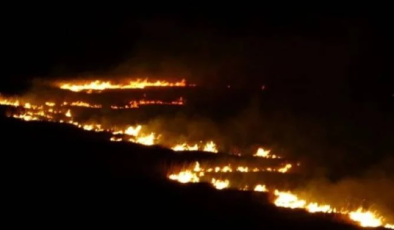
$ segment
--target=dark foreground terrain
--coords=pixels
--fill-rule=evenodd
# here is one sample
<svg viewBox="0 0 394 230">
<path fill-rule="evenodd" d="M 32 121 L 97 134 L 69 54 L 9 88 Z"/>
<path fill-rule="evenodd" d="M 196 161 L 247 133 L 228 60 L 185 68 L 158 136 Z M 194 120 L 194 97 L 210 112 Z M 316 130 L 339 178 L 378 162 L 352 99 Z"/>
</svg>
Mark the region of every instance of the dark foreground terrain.
<svg viewBox="0 0 394 230">
<path fill-rule="evenodd" d="M 312 215 L 299 211 L 280 209 L 270 204 L 265 194 L 253 194 L 248 192 L 230 191 L 218 191 L 206 184 L 194 184 L 186 185 L 174 183 L 165 179 L 164 169 L 174 155 L 172 151 L 153 147 L 149 148 L 127 143 L 110 143 L 100 134 L 88 133 L 69 126 L 37 122 L 26 122 L 2 117 L 0 121 L 2 146 L 1 147 L 4 178 L 2 184 L 3 195 L 2 206 L 6 213 L 3 217 L 15 226 L 24 225 L 33 226 L 37 225 L 58 226 L 72 225 L 77 226 L 113 226 L 120 225 L 130 227 L 145 228 L 154 226 L 183 229 L 191 227 L 206 228 L 219 227 L 223 228 L 232 227 L 246 229 L 287 229 L 298 227 L 305 229 L 358 229 L 347 224 L 338 216 Z"/>
</svg>

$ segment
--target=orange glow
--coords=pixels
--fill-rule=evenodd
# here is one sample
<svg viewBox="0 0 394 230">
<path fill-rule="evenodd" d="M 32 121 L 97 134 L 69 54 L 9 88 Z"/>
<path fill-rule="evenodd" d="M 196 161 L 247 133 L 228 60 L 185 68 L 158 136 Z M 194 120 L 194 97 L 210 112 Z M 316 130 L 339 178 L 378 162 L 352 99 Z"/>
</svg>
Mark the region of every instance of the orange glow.
<svg viewBox="0 0 394 230">
<path fill-rule="evenodd" d="M 198 146 L 197 144 L 193 145 L 190 145 L 186 143 L 176 145 L 171 148 L 175 151 L 194 151 L 201 150 L 205 152 L 209 152 L 216 153 L 218 152 L 216 145 L 213 141 L 209 141 L 203 146 Z"/>
<path fill-rule="evenodd" d="M 272 150 L 266 150 L 262 148 L 259 148 L 255 154 L 252 156 L 258 157 L 269 158 L 273 159 L 280 158 L 279 156 L 272 154 L 270 154 L 270 151 Z"/>
<path fill-rule="evenodd" d="M 184 79 L 180 81 L 171 83 L 167 81 L 148 81 L 147 79 L 143 80 L 142 79 L 138 79 L 130 82 L 117 84 L 110 81 L 103 81 L 97 80 L 89 82 L 79 83 L 63 83 L 59 84 L 60 89 L 69 90 L 75 92 L 94 90 L 95 91 L 101 91 L 109 89 L 143 89 L 147 87 L 187 87 L 186 82 Z M 193 86 L 192 84 L 188 86 Z"/>
<path fill-rule="evenodd" d="M 157 100 L 134 100 L 130 101 L 128 105 L 120 106 L 115 105 L 111 105 L 111 108 L 119 110 L 120 109 L 130 109 L 139 108 L 140 106 L 149 105 L 184 105 L 185 103 L 184 99 L 181 97 L 178 99 L 173 101 L 165 102 L 167 101 Z"/>
<path fill-rule="evenodd" d="M 268 191 L 265 185 L 256 185 L 256 188 L 255 186 L 254 191 L 259 192 L 267 192 Z"/>
<path fill-rule="evenodd" d="M 221 190 L 229 187 L 229 181 L 227 180 L 221 180 L 213 178 L 212 178 L 211 182 L 214 186 L 216 189 Z"/>
<path fill-rule="evenodd" d="M 69 105 L 73 106 L 82 107 L 95 108 L 99 108 L 103 107 L 100 105 L 92 105 L 86 102 L 80 101 L 75 101 L 77 102 L 73 102 Z"/>
<path fill-rule="evenodd" d="M 358 210 L 350 212 L 349 215 L 350 219 L 355 220 L 353 221 L 359 222 L 360 226 L 365 227 L 377 227 L 382 226 L 382 217 L 377 217 L 376 214 L 373 213 L 369 211 L 363 211 L 360 207 Z"/>
<path fill-rule="evenodd" d="M 387 224 L 383 227 L 390 229 L 394 229 L 394 224 Z"/>
<path fill-rule="evenodd" d="M 382 227 L 394 229 L 394 225 L 386 222 L 388 221 L 375 210 L 365 210 L 361 208 L 349 210 L 342 207 L 333 207 L 332 204 L 317 203 L 315 199 L 307 196 L 303 197 L 295 192 L 287 191 L 281 191 L 273 186 L 264 183 L 246 185 L 244 184 L 240 185 L 235 181 L 223 177 L 230 177 L 231 173 L 243 173 L 243 174 L 260 172 L 277 173 L 291 173 L 294 165 L 289 163 L 282 163 L 277 161 L 279 166 L 261 167 L 231 164 L 211 165 L 205 165 L 197 162 L 187 169 L 167 175 L 169 179 L 183 183 L 193 183 L 206 182 L 211 183 L 213 187 L 219 190 L 229 188 L 235 189 L 269 193 L 273 196 L 272 203 L 278 207 L 293 209 L 302 209 L 310 213 L 337 213 L 346 216 L 349 220 L 362 227 Z M 49 101 L 40 105 L 27 101 L 19 99 L 12 99 L 0 97 L 0 104 L 15 107 L 21 107 L 20 111 L 11 115 L 12 117 L 26 121 L 46 121 L 70 124 L 87 131 L 96 132 L 106 132 L 114 134 L 109 140 L 115 142 L 127 141 L 144 145 L 155 145 L 160 143 L 160 132 L 154 133 L 141 124 L 135 124 L 132 126 L 126 126 L 122 128 L 116 127 L 106 127 L 101 124 L 90 122 L 80 122 L 76 121 L 74 112 L 67 106 L 90 107 L 100 106 L 81 101 L 71 102 L 57 102 Z M 187 142 L 173 146 L 173 151 L 193 151 L 200 150 L 208 152 L 217 153 L 218 149 L 215 141 L 208 141 L 207 143 L 195 144 L 194 145 Z M 270 150 L 259 148 L 253 156 L 271 159 L 283 158 L 273 154 Z"/>
<path fill-rule="evenodd" d="M 273 201 L 273 204 L 278 207 L 293 209 L 303 209 L 310 213 L 336 213 L 344 215 L 362 227 L 378 227 L 393 228 L 393 225 L 388 223 L 384 223 L 384 218 L 379 215 L 375 212 L 370 211 L 359 208 L 355 210 L 337 209 L 327 204 L 321 204 L 314 202 L 309 202 L 306 200 L 299 198 L 295 193 L 281 191 L 274 189 L 272 194 L 276 197 Z M 191 169 L 184 170 L 178 173 L 169 175 L 169 178 L 183 183 L 209 181 L 215 188 L 220 190 L 225 188 L 229 188 L 232 183 L 227 179 L 223 180 L 212 177 L 208 180 L 209 176 L 205 173 L 221 173 L 225 172 L 230 173 L 237 171 L 247 173 L 251 172 L 248 167 L 238 166 L 235 171 L 231 166 L 218 167 L 220 166 L 206 168 L 202 167 L 197 161 Z M 270 192 L 265 184 L 259 184 L 254 187 L 253 191 L 258 192 Z M 249 186 L 244 185 L 236 188 L 243 191 L 248 190 Z"/>
</svg>

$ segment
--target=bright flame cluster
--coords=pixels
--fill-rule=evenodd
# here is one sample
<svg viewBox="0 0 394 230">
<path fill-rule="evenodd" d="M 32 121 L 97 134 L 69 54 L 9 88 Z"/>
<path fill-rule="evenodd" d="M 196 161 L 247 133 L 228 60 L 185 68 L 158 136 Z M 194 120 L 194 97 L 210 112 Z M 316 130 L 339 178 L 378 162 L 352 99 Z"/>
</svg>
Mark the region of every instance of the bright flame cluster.
<svg viewBox="0 0 394 230">
<path fill-rule="evenodd" d="M 281 191 L 274 189 L 272 194 L 276 197 L 273 201 L 274 206 L 292 209 L 303 209 L 311 213 L 337 213 L 348 216 L 348 218 L 363 227 L 378 227 L 382 226 L 386 228 L 393 228 L 393 224 L 384 223 L 384 218 L 376 213 L 371 211 L 360 208 L 356 210 L 338 209 L 334 208 L 327 204 L 320 204 L 316 202 L 308 202 L 304 199 L 300 199 L 296 194 L 288 191 Z M 219 166 L 207 168 L 203 168 L 197 161 L 193 168 L 181 171 L 181 172 L 169 175 L 169 179 L 177 181 L 181 183 L 196 183 L 204 181 L 202 177 L 206 177 L 206 173 L 220 173 L 243 172 L 255 172 L 259 171 L 258 168 L 250 171 L 245 169 L 248 167 L 238 166 L 235 170 L 229 166 L 219 167 Z M 217 189 L 229 188 L 231 183 L 229 180 L 215 179 L 217 178 L 212 177 L 209 182 Z M 258 192 L 270 192 L 265 184 L 259 184 L 254 187 L 253 191 Z M 235 188 L 241 190 L 248 190 L 248 186 Z"/>
<path fill-rule="evenodd" d="M 63 123 L 67 123 L 88 131 L 103 132 L 109 132 L 113 134 L 110 141 L 127 141 L 147 145 L 153 145 L 157 144 L 159 136 L 152 132 L 142 132 L 142 125 L 129 126 L 124 129 L 105 128 L 100 124 L 80 123 L 74 120 L 73 115 L 73 111 L 68 107 L 102 108 L 102 105 L 95 104 L 91 104 L 81 101 L 56 103 L 56 102 L 49 101 L 42 105 L 36 105 L 30 102 L 14 99 L 4 98 L 0 96 L 0 105 L 4 105 L 24 108 L 24 112 L 12 114 L 12 117 L 28 121 L 46 121 Z M 256 184 L 252 190 L 258 192 L 271 192 L 275 198 L 272 203 L 279 207 L 294 209 L 303 209 L 311 213 L 321 212 L 326 213 L 337 213 L 345 215 L 351 220 L 363 227 L 382 227 L 394 229 L 394 224 L 386 223 L 384 218 L 377 213 L 372 211 L 359 208 L 355 210 L 338 209 L 334 208 L 327 204 L 320 204 L 316 202 L 311 202 L 300 198 L 294 193 L 287 191 L 280 191 L 276 189 L 269 190 L 267 186 L 263 184 Z M 234 166 L 229 165 L 203 168 L 197 161 L 193 168 L 168 175 L 169 179 L 183 183 L 197 183 L 205 181 L 210 183 L 218 190 L 229 188 L 235 184 L 228 180 L 212 176 L 216 173 L 227 173 L 238 172 L 242 173 L 259 172 L 267 172 L 288 173 L 293 165 L 288 163 L 279 168 L 250 168 L 247 166 Z M 64 84 L 60 88 L 70 90 L 76 92 L 88 90 L 123 89 L 134 88 L 157 87 L 181 87 L 186 86 L 185 81 L 175 83 L 161 82 L 163 81 L 152 82 L 137 80 L 139 81 L 123 85 L 97 81 L 85 84 L 74 85 Z M 175 151 L 192 151 L 201 150 L 207 152 L 217 153 L 218 151 L 216 144 L 212 140 L 203 145 L 185 143 L 176 145 L 171 148 Z M 259 148 L 253 156 L 271 159 L 279 159 L 282 157 L 272 154 L 270 150 Z M 118 108 L 138 108 L 139 105 L 158 104 L 167 104 L 160 101 L 145 101 L 131 101 L 128 107 L 124 106 Z M 182 98 L 175 102 L 170 102 L 169 104 L 180 105 L 184 103 Z M 236 188 L 242 190 L 249 190 L 247 186 Z"/>
<path fill-rule="evenodd" d="M 258 148 L 257 152 L 252 156 L 259 157 L 261 157 L 271 159 L 279 159 L 280 157 L 276 155 L 272 154 L 270 154 L 270 150 L 266 150 L 262 148 Z"/>
<path fill-rule="evenodd" d="M 111 105 L 110 108 L 113 109 L 128 109 L 139 108 L 140 106 L 149 105 L 184 105 L 185 103 L 184 99 L 181 97 L 178 99 L 173 101 L 165 102 L 167 101 L 157 100 L 134 100 L 130 101 L 128 105 L 124 105 L 120 106 L 116 105 Z"/>
<path fill-rule="evenodd" d="M 56 103 L 51 101 L 45 102 L 44 105 L 34 105 L 28 102 L 24 103 L 18 100 L 0 98 L 0 104 L 3 105 L 18 107 L 23 107 L 25 111 L 13 114 L 12 117 L 26 121 L 47 121 L 72 124 L 73 125 L 88 131 L 103 132 L 111 132 L 114 136 L 110 138 L 110 141 L 118 142 L 121 141 L 126 141 L 150 146 L 157 144 L 158 136 L 154 132 L 146 133 L 141 132 L 142 126 L 140 125 L 127 127 L 123 130 L 110 128 L 106 129 L 100 124 L 81 123 L 74 120 L 71 109 L 61 107 L 70 106 L 96 108 L 101 108 L 101 105 L 94 105 L 81 101 L 59 103 L 60 109 L 56 109 Z M 213 141 L 209 141 L 200 149 L 203 151 L 217 153 L 218 151 L 216 145 Z M 178 102 L 172 104 L 183 103 L 182 97 Z M 122 134 L 122 137 L 117 136 Z M 172 147 L 176 149 L 178 148 Z"/>
<path fill-rule="evenodd" d="M 87 91 L 101 91 L 111 89 L 143 89 L 147 87 L 187 87 L 185 79 L 177 82 L 159 81 L 161 80 L 155 81 L 148 81 L 147 79 L 143 80 L 138 78 L 137 80 L 126 82 L 128 83 L 121 83 L 117 84 L 110 81 L 103 81 L 97 80 L 89 82 L 77 83 L 63 83 L 59 84 L 60 89 L 69 90 L 74 92 Z M 193 84 L 188 86 L 194 86 Z"/>
<path fill-rule="evenodd" d="M 201 150 L 205 152 L 209 152 L 216 153 L 218 152 L 216 144 L 212 141 L 208 141 L 205 145 L 201 146 L 196 145 L 198 144 L 192 145 L 190 145 L 186 143 L 176 145 L 172 147 L 172 150 L 177 151 L 196 151 Z"/>
</svg>

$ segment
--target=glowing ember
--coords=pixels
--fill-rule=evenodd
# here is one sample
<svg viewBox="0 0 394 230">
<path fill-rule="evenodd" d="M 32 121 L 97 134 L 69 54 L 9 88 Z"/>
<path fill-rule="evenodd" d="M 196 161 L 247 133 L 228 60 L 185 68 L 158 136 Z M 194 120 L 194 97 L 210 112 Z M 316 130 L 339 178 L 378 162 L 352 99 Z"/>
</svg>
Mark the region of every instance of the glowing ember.
<svg viewBox="0 0 394 230">
<path fill-rule="evenodd" d="M 178 82 L 172 83 L 165 81 L 157 81 L 153 82 L 146 79 L 144 80 L 138 79 L 134 81 L 129 81 L 128 83 L 120 84 L 113 83 L 109 81 L 102 81 L 98 80 L 87 83 L 74 83 L 76 84 L 68 83 L 64 83 L 60 84 L 60 88 L 63 89 L 73 91 L 75 92 L 92 90 L 99 91 L 110 89 L 142 89 L 148 87 L 187 87 L 186 82 L 184 79 Z"/>
</svg>

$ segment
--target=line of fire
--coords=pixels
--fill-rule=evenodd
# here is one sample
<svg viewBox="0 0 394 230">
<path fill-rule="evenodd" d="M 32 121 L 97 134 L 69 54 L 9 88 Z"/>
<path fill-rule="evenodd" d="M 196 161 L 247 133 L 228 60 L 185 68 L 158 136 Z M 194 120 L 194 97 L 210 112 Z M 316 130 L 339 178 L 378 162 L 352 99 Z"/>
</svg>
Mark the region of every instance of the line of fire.
<svg viewBox="0 0 394 230">
<path fill-rule="evenodd" d="M 158 125 L 143 119 L 150 110 L 157 113 L 167 110 L 187 109 L 189 101 L 187 96 L 178 94 L 196 89 L 197 85 L 188 83 L 184 80 L 172 82 L 161 80 L 153 81 L 137 79 L 114 82 L 102 80 L 86 81 L 67 81 L 53 83 L 46 91 L 29 92 L 24 95 L 5 96 L 1 94 L 0 105 L 8 107 L 7 116 L 29 122 L 50 122 L 73 126 L 87 132 L 104 133 L 108 136 L 107 140 L 115 145 L 119 142 L 129 142 L 149 146 L 160 146 L 171 150 L 176 154 L 180 154 L 191 157 L 173 164 L 167 171 L 165 176 L 170 180 L 184 184 L 189 183 L 206 183 L 219 190 L 231 189 L 235 190 L 269 194 L 272 204 L 280 208 L 295 209 L 301 209 L 311 213 L 324 213 L 336 216 L 341 216 L 341 220 L 363 227 L 381 227 L 394 229 L 393 219 L 382 214 L 379 210 L 354 204 L 341 205 L 340 201 L 333 203 L 325 202 L 325 198 L 299 191 L 296 184 L 302 172 L 303 162 L 283 156 L 262 144 L 248 148 L 242 148 L 238 146 L 225 146 L 220 139 L 208 136 L 203 139 L 189 138 L 181 133 L 174 134 L 168 131 L 174 129 L 173 124 Z M 118 117 L 139 117 L 128 123 Z M 161 98 L 166 90 L 174 91 L 170 97 Z"/>
</svg>

